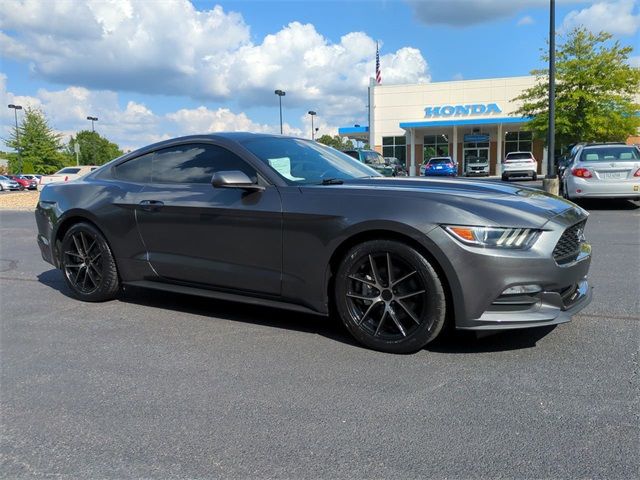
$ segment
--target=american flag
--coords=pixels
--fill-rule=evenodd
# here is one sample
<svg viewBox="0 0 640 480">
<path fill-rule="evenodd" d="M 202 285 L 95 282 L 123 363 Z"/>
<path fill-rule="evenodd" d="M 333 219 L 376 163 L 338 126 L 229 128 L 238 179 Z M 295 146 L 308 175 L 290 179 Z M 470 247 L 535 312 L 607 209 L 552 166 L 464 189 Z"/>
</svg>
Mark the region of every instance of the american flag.
<svg viewBox="0 0 640 480">
<path fill-rule="evenodd" d="M 380 61 L 378 43 L 376 43 L 376 82 L 377 84 L 381 84 L 381 78 Z"/>
</svg>

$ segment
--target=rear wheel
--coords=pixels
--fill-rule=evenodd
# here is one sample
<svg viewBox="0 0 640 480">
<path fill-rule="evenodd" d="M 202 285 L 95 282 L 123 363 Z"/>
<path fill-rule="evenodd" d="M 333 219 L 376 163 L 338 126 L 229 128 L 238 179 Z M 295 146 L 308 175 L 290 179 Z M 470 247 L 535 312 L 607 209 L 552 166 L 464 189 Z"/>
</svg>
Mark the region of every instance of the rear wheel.
<svg viewBox="0 0 640 480">
<path fill-rule="evenodd" d="M 535 172 L 532 176 L 532 181 L 537 181 L 537 175 Z"/>
<path fill-rule="evenodd" d="M 509 181 L 509 177 L 507 175 L 503 174 L 502 175 L 502 181 Z"/>
<path fill-rule="evenodd" d="M 120 286 L 115 261 L 111 251 L 104 237 L 92 224 L 82 222 L 74 225 L 65 233 L 61 247 L 61 267 L 64 273 L 65 281 L 75 296 L 81 300 L 95 302 L 113 299 L 117 295 Z"/>
<path fill-rule="evenodd" d="M 337 272 L 335 286 L 335 304 L 345 326 L 358 341 L 371 348 L 390 353 L 406 353 L 415 352 L 437 337 L 445 324 L 446 302 L 442 283 L 432 265 L 416 250 L 400 242 L 385 240 L 374 240 L 352 247 Z"/>
</svg>

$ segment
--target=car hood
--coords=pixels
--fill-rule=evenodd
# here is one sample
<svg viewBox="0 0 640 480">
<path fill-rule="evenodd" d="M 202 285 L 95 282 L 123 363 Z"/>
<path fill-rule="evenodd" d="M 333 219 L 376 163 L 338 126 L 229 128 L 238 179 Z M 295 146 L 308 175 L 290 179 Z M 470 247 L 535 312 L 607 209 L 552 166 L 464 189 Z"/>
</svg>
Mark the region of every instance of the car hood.
<svg viewBox="0 0 640 480">
<path fill-rule="evenodd" d="M 387 192 L 394 196 L 416 196 L 433 202 L 435 209 L 438 204 L 454 207 L 459 211 L 469 212 L 477 222 L 477 216 L 484 218 L 489 224 L 502 222 L 505 215 L 518 219 L 524 224 L 541 226 L 549 220 L 570 209 L 578 208 L 571 202 L 537 189 L 496 181 L 481 181 L 466 179 L 439 179 L 426 177 L 394 178 L 375 177 L 346 182 L 342 187 L 357 189 L 367 189 L 372 188 L 380 192 Z"/>
</svg>

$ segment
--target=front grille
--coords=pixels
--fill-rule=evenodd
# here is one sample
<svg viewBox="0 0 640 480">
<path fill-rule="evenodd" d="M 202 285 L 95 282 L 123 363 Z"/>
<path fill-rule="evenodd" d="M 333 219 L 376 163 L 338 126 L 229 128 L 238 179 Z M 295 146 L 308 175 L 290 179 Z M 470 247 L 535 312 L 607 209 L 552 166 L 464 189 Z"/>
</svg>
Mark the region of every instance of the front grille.
<svg viewBox="0 0 640 480">
<path fill-rule="evenodd" d="M 580 252 L 580 246 L 583 240 L 583 234 L 586 220 L 584 220 L 566 229 L 559 240 L 553 251 L 553 258 L 555 259 L 556 263 L 560 265 L 569 263 L 575 260 L 578 256 Z"/>
</svg>

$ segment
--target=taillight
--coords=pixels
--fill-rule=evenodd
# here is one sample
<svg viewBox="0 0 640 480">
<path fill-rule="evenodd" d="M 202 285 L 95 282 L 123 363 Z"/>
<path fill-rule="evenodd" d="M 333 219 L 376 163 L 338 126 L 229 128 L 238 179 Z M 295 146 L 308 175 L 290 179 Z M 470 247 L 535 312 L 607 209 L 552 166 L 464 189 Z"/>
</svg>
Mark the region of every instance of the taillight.
<svg viewBox="0 0 640 480">
<path fill-rule="evenodd" d="M 636 177 L 640 177 L 640 167 L 634 174 L 633 176 Z"/>
<path fill-rule="evenodd" d="M 592 178 L 592 174 L 590 170 L 585 168 L 575 168 L 571 170 L 572 174 L 572 175 L 577 177 L 584 178 Z"/>
<path fill-rule="evenodd" d="M 452 164 L 448 163 L 445 165 L 447 168 L 452 168 L 453 166 Z"/>
</svg>

